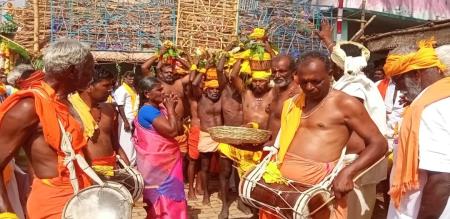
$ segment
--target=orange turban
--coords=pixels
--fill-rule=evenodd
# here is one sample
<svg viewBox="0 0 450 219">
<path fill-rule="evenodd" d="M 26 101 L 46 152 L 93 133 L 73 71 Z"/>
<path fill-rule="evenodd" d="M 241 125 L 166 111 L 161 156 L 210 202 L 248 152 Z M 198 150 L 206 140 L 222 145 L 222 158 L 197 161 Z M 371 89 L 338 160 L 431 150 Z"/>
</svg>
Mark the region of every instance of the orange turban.
<svg viewBox="0 0 450 219">
<path fill-rule="evenodd" d="M 412 70 L 423 69 L 434 67 L 438 67 L 443 73 L 445 70 L 445 65 L 442 64 L 437 56 L 433 46 L 435 42 L 433 38 L 427 40 L 421 40 L 418 45 L 419 45 L 418 51 L 403 55 L 399 55 L 393 54 L 387 56 L 386 63 L 384 66 L 384 71 L 386 76 L 390 77 L 406 73 Z"/>
<path fill-rule="evenodd" d="M 219 88 L 219 85 L 218 80 L 207 80 L 209 81 L 205 81 L 204 84 L 204 89 L 211 88 Z"/>
</svg>

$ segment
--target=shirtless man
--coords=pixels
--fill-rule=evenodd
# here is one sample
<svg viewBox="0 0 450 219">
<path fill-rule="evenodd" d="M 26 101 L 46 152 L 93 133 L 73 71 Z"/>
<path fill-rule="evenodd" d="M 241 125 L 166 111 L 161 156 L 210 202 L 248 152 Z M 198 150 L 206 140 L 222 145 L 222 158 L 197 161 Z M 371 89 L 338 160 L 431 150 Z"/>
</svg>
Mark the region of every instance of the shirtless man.
<svg viewBox="0 0 450 219">
<path fill-rule="evenodd" d="M 274 91 L 276 92 L 276 98 L 273 99 L 273 103 L 271 105 L 271 113 L 269 121 L 269 129 L 272 133 L 272 137 L 271 141 L 267 142 L 266 145 L 272 145 L 275 141 L 275 137 L 277 136 L 280 126 L 281 115 L 284 102 L 288 99 L 301 92 L 300 86 L 294 81 L 294 77 L 296 68 L 295 61 L 291 56 L 287 55 L 277 55 L 272 61 L 272 66 L 271 64 L 273 79 L 275 83 Z"/>
<path fill-rule="evenodd" d="M 333 88 L 344 92 L 362 102 L 370 116 L 377 126 L 380 132 L 384 135 L 387 133 L 386 108 L 382 97 L 377 87 L 362 71 L 367 65 L 370 55 L 369 50 L 359 43 L 342 41 L 334 45 L 332 41 L 332 32 L 330 26 L 325 19 L 322 23 L 322 29 L 318 33 L 324 43 L 330 50 L 333 67 L 333 77 L 335 81 Z M 381 162 L 356 182 L 369 209 L 368 211 L 362 211 L 360 201 L 355 192 L 351 192 L 348 196 L 348 212 L 355 219 L 371 219 L 376 200 L 376 190 L 377 184 L 387 178 L 387 159 Z M 348 143 L 348 153 L 358 154 L 364 149 L 365 145 L 364 141 L 355 133 L 352 134 Z M 349 66 L 347 62 L 352 63 Z"/>
<path fill-rule="evenodd" d="M 219 143 L 212 140 L 208 132 L 208 128 L 223 125 L 222 114 L 222 107 L 220 99 L 221 97 L 221 92 L 218 80 L 210 80 L 204 82 L 203 91 L 200 97 L 196 97 L 195 93 L 198 92 L 199 87 L 192 86 L 189 98 L 190 103 L 191 101 L 191 109 L 193 113 L 192 116 L 193 121 L 199 121 L 200 125 L 200 133 L 198 146 L 198 150 L 200 153 L 200 168 L 199 175 L 201 182 L 203 193 L 203 204 L 209 205 L 210 199 L 208 189 L 208 179 L 211 156 L 217 149 Z M 196 160 L 190 159 L 190 164 Z"/>
<path fill-rule="evenodd" d="M 80 123 L 75 119 L 76 113 L 70 108 L 70 104 L 67 98 L 68 94 L 86 87 L 91 79 L 91 75 L 94 70 L 94 59 L 88 48 L 73 40 L 62 40 L 52 44 L 45 52 L 43 59 L 45 68 L 45 78 L 43 82 L 32 90 L 26 90 L 18 92 L 6 100 L 0 108 L 0 147 L 0 173 L 2 173 L 6 165 L 21 146 L 24 148 L 33 168 L 35 176 L 27 205 L 28 214 L 29 218 L 43 218 L 60 219 L 65 203 L 73 196 L 73 192 L 68 175 L 68 171 L 62 161 L 64 157 L 60 147 L 61 134 L 57 119 L 59 119 L 71 137 L 71 142 L 75 153 L 87 153 L 85 149 L 86 143 Z M 0 218 L 15 218 L 3 183 L 3 174 L 0 175 Z M 79 173 L 78 178 L 81 188 L 89 186 L 90 182 L 85 174 Z"/>
<path fill-rule="evenodd" d="M 369 116 L 363 105 L 356 99 L 342 92 L 332 89 L 330 80 L 331 64 L 327 56 L 318 52 L 309 52 L 302 55 L 297 63 L 297 77 L 303 92 L 286 102 L 284 107 L 289 107 L 289 112 L 281 118 L 278 158 L 281 163 L 280 170 L 284 177 L 309 185 L 315 185 L 331 172 L 330 168 L 335 166 L 352 132 L 356 132 L 364 141 L 366 145 L 358 158 L 349 165 L 343 168 L 333 180 L 332 188 L 337 199 L 335 209 L 329 216 L 321 215 L 331 213 L 324 210 L 317 212 L 317 218 L 346 218 L 345 195 L 352 190 L 354 185 L 353 180 L 357 174 L 370 166 L 383 156 L 387 150 L 387 142 Z M 272 218 L 265 212 L 260 213 L 267 218 Z"/>
<path fill-rule="evenodd" d="M 189 115 L 188 107 L 188 103 L 185 94 L 185 87 L 189 82 L 189 75 L 187 75 L 178 80 L 177 80 L 174 72 L 176 68 L 169 63 L 164 63 L 164 61 L 160 61 L 157 65 L 157 75 L 158 79 L 162 82 L 162 85 L 164 89 L 163 93 L 171 93 L 175 94 L 183 104 L 177 104 L 176 111 L 177 117 L 181 120 L 187 115 Z M 153 56 L 142 65 L 141 69 L 144 76 L 149 76 L 150 72 L 149 68 L 153 65 L 153 63 L 157 61 L 159 56 Z M 180 57 L 176 57 L 176 61 L 180 62 L 187 66 L 190 64 Z M 161 47 L 161 54 L 165 53 L 167 49 L 166 47 Z"/>
<path fill-rule="evenodd" d="M 93 79 L 87 89 L 76 93 L 70 96 L 69 99 L 80 118 L 83 123 L 85 136 L 88 137 L 88 146 L 87 148 L 93 169 L 99 173 L 105 175 L 111 175 L 112 172 L 116 165 L 116 154 L 120 156 L 128 165 L 129 163 L 128 158 L 118 142 L 117 129 L 113 128 L 118 126 L 118 114 L 113 105 L 105 102 L 112 90 L 115 77 L 113 73 L 102 69 L 99 69 L 93 73 Z"/>
<path fill-rule="evenodd" d="M 228 81 L 225 86 L 221 96 L 222 112 L 223 122 L 225 126 L 241 126 L 243 122 L 242 98 L 239 92 L 231 86 L 231 82 L 229 77 L 225 77 L 231 72 L 230 66 L 225 67 L 225 63 L 227 60 L 226 56 L 222 56 L 218 64 L 217 69 L 219 77 L 223 77 L 222 80 L 224 81 Z M 225 156 L 221 155 L 219 158 L 220 171 L 219 175 L 220 189 L 220 198 L 222 202 L 222 209 L 219 218 L 228 218 L 229 212 L 228 193 L 229 195 L 229 182 L 232 170 L 232 165 L 233 161 Z M 247 214 L 251 213 L 249 208 L 243 204 L 242 200 L 238 198 L 238 209 Z M 231 46 L 225 49 L 226 52 L 230 51 L 234 45 L 232 43 Z M 236 177 L 235 181 L 237 185 L 240 178 Z"/>
<path fill-rule="evenodd" d="M 250 87 L 250 89 L 246 89 L 243 79 L 239 75 L 241 60 L 238 60 L 233 67 L 231 75 L 231 85 L 235 90 L 241 94 L 243 107 L 243 120 L 244 124 L 252 124 L 257 126 L 257 128 L 264 129 L 268 129 L 268 123 L 270 114 L 271 104 L 275 96 L 275 91 L 269 87 L 270 77 L 270 73 L 266 72 L 258 72 L 258 74 L 252 73 L 252 81 Z"/>
</svg>

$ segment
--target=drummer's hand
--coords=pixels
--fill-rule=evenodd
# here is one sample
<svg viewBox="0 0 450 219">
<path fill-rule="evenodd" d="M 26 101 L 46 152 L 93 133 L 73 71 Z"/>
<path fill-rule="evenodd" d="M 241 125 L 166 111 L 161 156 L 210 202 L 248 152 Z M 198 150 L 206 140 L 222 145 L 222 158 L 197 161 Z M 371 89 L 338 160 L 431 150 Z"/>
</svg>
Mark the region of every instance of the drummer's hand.
<svg viewBox="0 0 450 219">
<path fill-rule="evenodd" d="M 353 177 L 354 177 L 352 173 L 350 172 L 348 168 L 343 168 L 339 173 L 334 180 L 332 184 L 332 188 L 335 195 L 337 199 L 339 199 L 343 197 L 349 192 L 353 190 L 354 186 Z"/>
</svg>

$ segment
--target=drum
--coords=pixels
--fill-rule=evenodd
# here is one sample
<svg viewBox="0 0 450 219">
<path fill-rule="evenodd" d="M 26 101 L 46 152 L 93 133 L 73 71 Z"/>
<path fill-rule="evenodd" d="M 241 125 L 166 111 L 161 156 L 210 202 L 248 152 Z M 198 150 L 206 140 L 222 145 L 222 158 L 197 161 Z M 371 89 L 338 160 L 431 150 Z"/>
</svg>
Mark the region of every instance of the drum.
<svg viewBox="0 0 450 219">
<path fill-rule="evenodd" d="M 330 215 L 334 209 L 332 205 L 332 194 L 328 191 L 330 190 L 319 187 L 315 188 L 310 186 L 291 181 L 287 184 L 271 184 L 265 183 L 261 176 L 265 171 L 258 166 L 255 167 L 255 168 L 245 174 L 239 185 L 239 194 L 243 202 L 251 206 L 265 210 L 281 218 L 292 219 L 300 219 L 309 218 L 313 215 L 320 215 L 320 218 L 330 218 L 325 215 Z"/>
<path fill-rule="evenodd" d="M 117 189 L 106 184 L 102 186 L 98 185 L 91 186 L 82 190 L 71 198 L 66 204 L 62 215 L 62 219 L 84 219 L 88 218 L 93 219 L 103 219 L 107 218 L 114 219 L 131 219 L 132 215 L 132 200 Z"/>
<path fill-rule="evenodd" d="M 109 176 L 99 175 L 102 180 L 107 181 L 112 181 L 118 183 L 122 185 L 128 190 L 131 195 L 134 202 L 138 201 L 142 196 L 143 191 L 144 187 L 144 181 L 142 175 L 135 169 L 130 167 L 126 167 L 122 169 L 118 169 L 114 170 L 114 176 Z"/>
</svg>

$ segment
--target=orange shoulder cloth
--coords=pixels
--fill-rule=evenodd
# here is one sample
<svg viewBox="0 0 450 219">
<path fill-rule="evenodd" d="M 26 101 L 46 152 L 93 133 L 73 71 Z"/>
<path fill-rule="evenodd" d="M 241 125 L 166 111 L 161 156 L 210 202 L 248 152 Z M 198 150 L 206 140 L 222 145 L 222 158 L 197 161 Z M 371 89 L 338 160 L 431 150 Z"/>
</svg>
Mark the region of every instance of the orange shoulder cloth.
<svg viewBox="0 0 450 219">
<path fill-rule="evenodd" d="M 57 119 L 59 118 L 65 129 L 71 136 L 73 149 L 77 152 L 81 149 L 86 146 L 86 140 L 83 135 L 83 131 L 81 125 L 69 114 L 69 107 L 56 98 L 55 92 L 47 83 L 43 82 L 38 86 L 37 86 L 32 89 L 22 90 L 17 92 L 6 99 L 0 106 L 0 122 L 8 111 L 21 100 L 28 97 L 34 98 L 36 113 L 38 115 L 43 131 L 46 142 L 57 151 L 60 152 L 61 134 Z"/>
<path fill-rule="evenodd" d="M 395 206 L 398 208 L 400 204 L 403 195 L 410 190 L 417 189 L 419 185 L 418 167 L 419 161 L 418 155 L 419 151 L 419 127 L 421 118 L 421 114 L 424 108 L 429 105 L 440 100 L 450 97 L 450 77 L 447 77 L 436 82 L 430 86 L 415 100 L 413 102 L 405 111 L 399 137 L 399 143 L 395 159 L 393 182 L 390 189 L 390 194 Z"/>
</svg>

